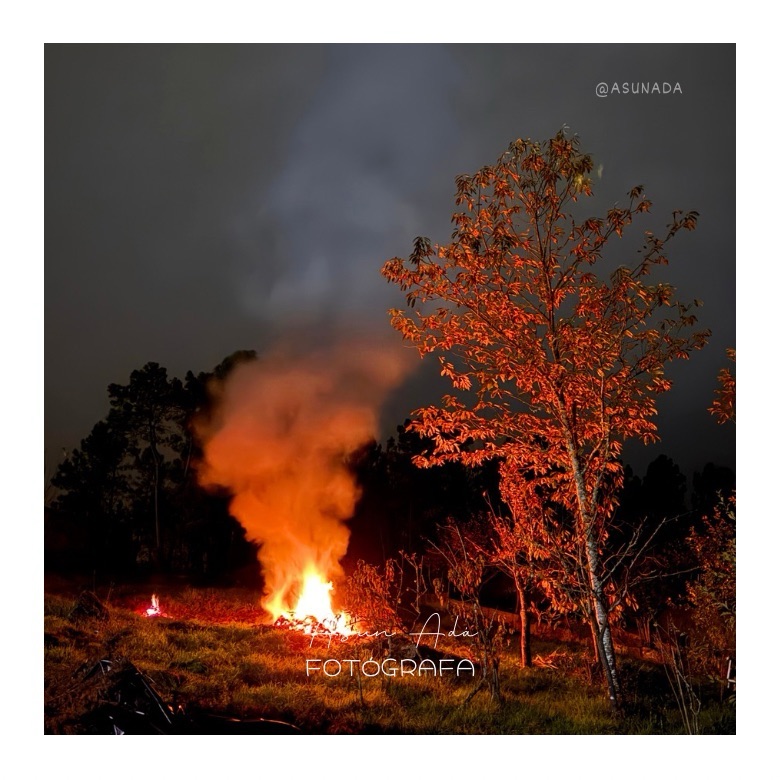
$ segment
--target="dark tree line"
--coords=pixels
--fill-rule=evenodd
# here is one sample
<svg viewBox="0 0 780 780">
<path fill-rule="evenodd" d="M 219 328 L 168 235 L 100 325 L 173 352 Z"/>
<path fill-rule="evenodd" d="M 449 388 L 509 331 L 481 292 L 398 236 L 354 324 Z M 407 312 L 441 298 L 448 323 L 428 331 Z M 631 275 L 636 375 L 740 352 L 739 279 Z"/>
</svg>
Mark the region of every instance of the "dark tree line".
<svg viewBox="0 0 780 780">
<path fill-rule="evenodd" d="M 237 362 L 253 358 L 255 353 L 237 352 L 208 373 L 187 373 L 184 380 L 168 377 L 167 369 L 154 362 L 132 372 L 128 384 L 111 384 L 108 388 L 110 411 L 59 467 L 51 482 L 58 493 L 46 511 L 46 567 L 54 570 L 89 573 L 108 578 L 124 577 L 150 570 L 186 574 L 215 581 L 243 570 L 256 574 L 256 548 L 247 541 L 242 528 L 228 513 L 229 495 L 204 491 L 198 484 L 194 466 L 201 454 L 192 432 L 192 419 L 209 405 L 208 383 L 214 378 L 223 378 Z"/>
<path fill-rule="evenodd" d="M 413 458 L 420 454 L 428 444 L 423 438 L 407 429 L 408 419 L 384 445 L 374 441 L 355 454 L 351 465 L 362 491 L 352 520 L 349 556 L 354 559 L 360 558 L 375 563 L 381 563 L 403 550 L 409 553 L 424 553 L 436 537 L 440 526 L 450 519 L 466 524 L 490 504 L 500 500 L 498 490 L 498 471 L 495 462 L 471 469 L 457 462 L 429 469 L 419 469 L 413 462 Z"/>
</svg>

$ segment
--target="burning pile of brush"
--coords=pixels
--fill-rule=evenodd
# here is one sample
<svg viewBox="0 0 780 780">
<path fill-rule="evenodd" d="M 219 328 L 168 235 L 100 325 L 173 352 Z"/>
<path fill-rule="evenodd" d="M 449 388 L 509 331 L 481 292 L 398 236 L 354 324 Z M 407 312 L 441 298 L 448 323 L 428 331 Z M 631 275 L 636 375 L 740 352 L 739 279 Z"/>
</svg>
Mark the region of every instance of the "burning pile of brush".
<svg viewBox="0 0 780 780">
<path fill-rule="evenodd" d="M 328 619 L 321 621 L 313 616 L 307 616 L 303 618 L 296 617 L 293 613 L 279 616 L 273 625 L 276 628 L 299 631 L 306 634 L 342 634 L 347 635 L 351 632 L 348 626 L 342 625 L 341 615 L 337 616 L 333 621 Z"/>
<path fill-rule="evenodd" d="M 278 614 L 274 623 L 274 627 L 300 631 L 307 634 L 337 634 L 345 636 L 355 633 L 352 625 L 353 621 L 346 612 L 334 613 L 331 601 L 332 583 L 325 580 L 315 569 L 310 567 L 304 575 L 300 595 L 294 608 Z"/>
</svg>

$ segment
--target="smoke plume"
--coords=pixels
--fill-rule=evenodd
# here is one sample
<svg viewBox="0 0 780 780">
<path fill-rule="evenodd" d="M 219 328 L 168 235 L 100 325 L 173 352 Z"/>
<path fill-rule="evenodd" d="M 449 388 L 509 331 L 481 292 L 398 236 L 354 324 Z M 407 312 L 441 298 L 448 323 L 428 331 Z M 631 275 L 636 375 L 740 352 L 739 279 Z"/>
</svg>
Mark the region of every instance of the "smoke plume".
<svg viewBox="0 0 780 780">
<path fill-rule="evenodd" d="M 347 550 L 349 531 L 344 521 L 352 515 L 360 491 L 345 463 L 348 456 L 377 435 L 378 413 L 386 393 L 401 380 L 409 353 L 401 349 L 364 343 L 337 347 L 296 358 L 279 352 L 239 365 L 215 391 L 218 401 L 209 419 L 201 421 L 198 432 L 205 451 L 198 475 L 203 486 L 221 486 L 232 492 L 231 514 L 245 527 L 248 538 L 260 544 L 258 555 L 267 584 L 263 606 L 276 617 L 293 606 L 303 573 L 312 566 L 329 580 L 342 574 L 339 562 Z"/>
</svg>

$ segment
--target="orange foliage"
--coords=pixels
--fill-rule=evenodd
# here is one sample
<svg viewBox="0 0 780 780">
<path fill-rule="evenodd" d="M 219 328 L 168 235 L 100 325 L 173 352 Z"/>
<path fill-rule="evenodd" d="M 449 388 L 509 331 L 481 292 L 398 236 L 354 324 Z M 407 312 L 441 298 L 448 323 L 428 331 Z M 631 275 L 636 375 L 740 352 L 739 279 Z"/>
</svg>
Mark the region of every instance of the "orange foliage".
<svg viewBox="0 0 780 780">
<path fill-rule="evenodd" d="M 720 386 L 716 391 L 715 395 L 715 399 L 709 410 L 716 418 L 718 422 L 722 424 L 730 421 L 736 423 L 736 378 L 729 368 L 723 368 L 718 375 L 718 379 Z M 735 349 L 728 349 L 727 354 L 730 360 L 736 362 L 736 353 Z"/>
<path fill-rule="evenodd" d="M 435 247 L 427 238 L 417 238 L 410 259 L 395 258 L 385 263 L 381 274 L 404 290 L 411 313 L 396 309 L 390 312 L 393 326 L 418 347 L 420 354 L 439 353 L 442 375 L 449 378 L 456 393 L 444 396 L 441 404 L 416 410 L 412 428 L 434 440 L 436 446 L 417 460 L 421 466 L 454 459 L 473 464 L 500 456 L 512 472 L 529 475 L 550 489 L 550 499 L 580 513 L 591 523 L 604 507 L 599 500 L 619 472 L 618 458 L 624 441 L 635 436 L 648 443 L 657 440 L 655 397 L 672 386 L 664 374 L 664 364 L 703 346 L 709 333 L 686 334 L 696 321 L 691 306 L 677 301 L 672 286 L 647 280 L 654 266 L 666 264 L 665 243 L 680 230 L 694 229 L 697 212 L 676 212 L 663 239 L 647 231 L 639 261 L 633 268 L 620 267 L 603 280 L 593 273 L 606 244 L 651 207 L 640 186 L 630 192 L 627 206 L 610 208 L 605 217 L 577 221 L 569 211 L 580 197 L 591 195 L 592 158 L 580 152 L 578 140 L 560 133 L 542 144 L 518 139 L 495 163 L 470 176 L 458 176 L 453 242 Z M 505 479 L 511 504 L 515 490 Z M 578 508 L 577 492 L 588 504 Z M 583 482 L 579 492 L 575 483 L 578 473 Z"/>
</svg>

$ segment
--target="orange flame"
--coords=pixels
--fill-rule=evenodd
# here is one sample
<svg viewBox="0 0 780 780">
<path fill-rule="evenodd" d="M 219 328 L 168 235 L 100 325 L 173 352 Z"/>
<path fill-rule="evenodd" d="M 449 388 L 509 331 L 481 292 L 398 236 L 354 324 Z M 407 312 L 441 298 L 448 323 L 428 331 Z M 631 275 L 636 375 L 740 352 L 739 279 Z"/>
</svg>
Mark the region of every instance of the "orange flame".
<svg viewBox="0 0 780 780">
<path fill-rule="evenodd" d="M 333 588 L 332 582 L 328 581 L 318 572 L 314 566 L 310 565 L 303 574 L 300 594 L 294 607 L 289 610 L 279 609 L 282 597 L 279 593 L 273 595 L 267 606 L 277 620 L 277 625 L 288 625 L 310 634 L 315 628 L 322 627 L 329 632 L 347 635 L 354 633 L 350 625 L 351 619 L 347 612 L 335 613 L 332 604 L 331 595 Z"/>
</svg>

